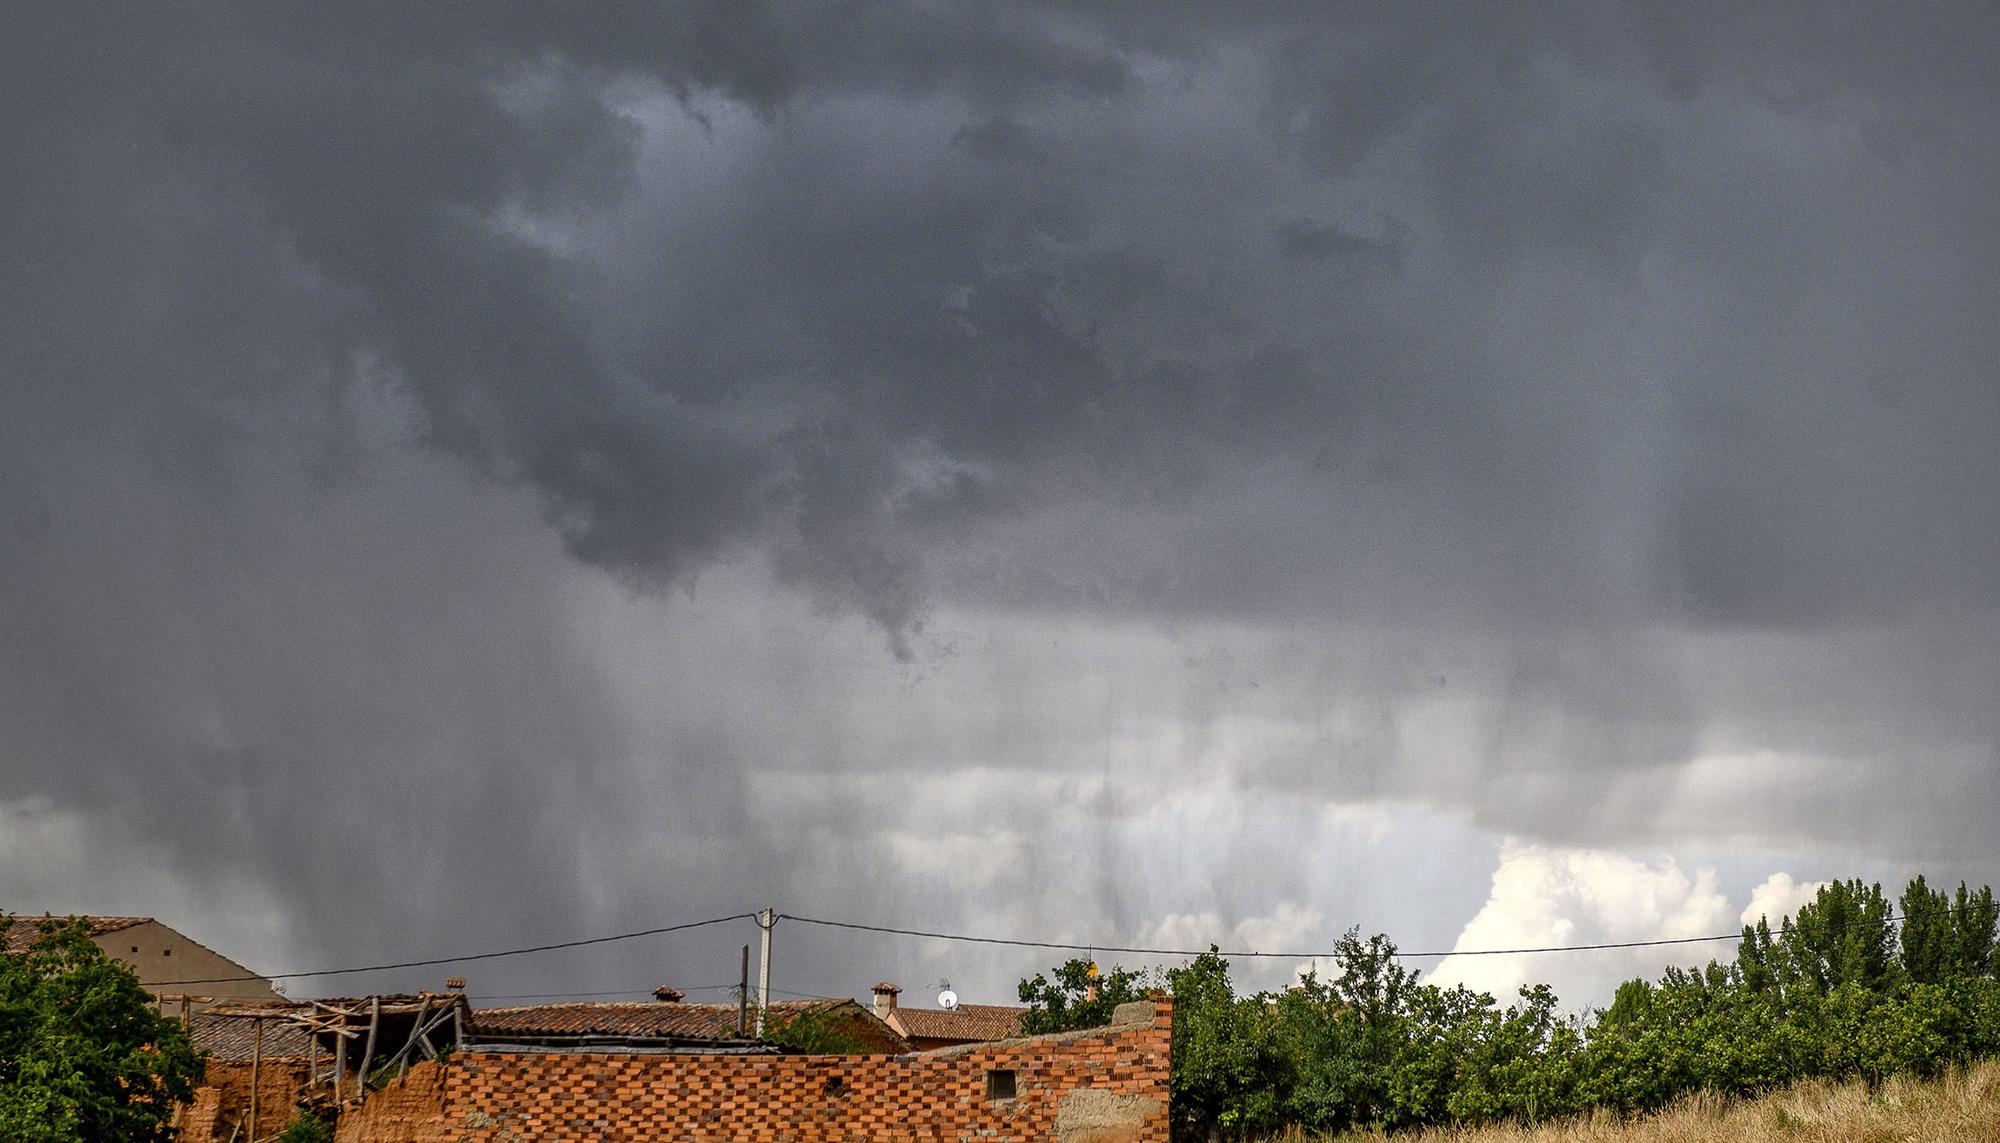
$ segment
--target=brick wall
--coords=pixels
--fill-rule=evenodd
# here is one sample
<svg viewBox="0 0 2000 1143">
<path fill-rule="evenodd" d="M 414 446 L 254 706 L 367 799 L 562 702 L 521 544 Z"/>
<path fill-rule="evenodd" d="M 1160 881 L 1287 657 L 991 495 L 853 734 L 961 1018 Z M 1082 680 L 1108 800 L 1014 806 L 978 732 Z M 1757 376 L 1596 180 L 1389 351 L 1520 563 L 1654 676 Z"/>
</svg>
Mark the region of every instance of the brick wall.
<svg viewBox="0 0 2000 1143">
<path fill-rule="evenodd" d="M 1171 1000 L 1163 998 L 1149 1015 L 1144 1004 L 1122 1007 L 1113 1027 L 897 1056 L 735 1056 L 466 1052 L 444 1065 L 422 1064 L 342 1117 L 337 1143 L 512 1143 L 525 1140 L 580 1141 L 676 1140 L 691 1143 L 949 1143 L 977 1140 L 1053 1140 L 1059 1143 L 1167 1143 Z M 989 1098 L 994 1073 L 1012 1073 L 1014 1098 Z"/>
<path fill-rule="evenodd" d="M 262 1060 L 257 1072 L 257 1122 L 249 1123 L 252 1068 L 250 1060 L 207 1060 L 204 1078 L 192 1101 L 181 1108 L 176 1122 L 186 1143 L 209 1143 L 214 1140 L 262 1138 L 280 1131 L 294 1114 L 295 1102 L 308 1084 L 307 1060 L 282 1058 Z"/>
</svg>

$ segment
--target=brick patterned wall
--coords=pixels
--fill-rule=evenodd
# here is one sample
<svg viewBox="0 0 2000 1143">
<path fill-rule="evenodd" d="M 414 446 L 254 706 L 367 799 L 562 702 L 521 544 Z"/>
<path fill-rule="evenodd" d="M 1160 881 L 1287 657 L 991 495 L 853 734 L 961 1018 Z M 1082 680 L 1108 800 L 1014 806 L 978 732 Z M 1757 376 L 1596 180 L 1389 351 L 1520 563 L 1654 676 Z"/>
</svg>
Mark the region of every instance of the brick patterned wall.
<svg viewBox="0 0 2000 1143">
<path fill-rule="evenodd" d="M 732 1056 L 466 1052 L 445 1065 L 423 1064 L 342 1117 L 337 1143 L 512 1143 L 525 1140 L 680 1141 L 687 1143 L 946 1143 L 999 1140 L 1053 1140 L 1059 1143 L 1169 1143 L 1168 1088 L 1172 1000 L 1158 1001 L 1154 1018 L 1094 1030 L 897 1056 Z M 1013 1071 L 1017 1093 L 1013 1099 L 988 1099 L 989 1072 Z"/>
</svg>

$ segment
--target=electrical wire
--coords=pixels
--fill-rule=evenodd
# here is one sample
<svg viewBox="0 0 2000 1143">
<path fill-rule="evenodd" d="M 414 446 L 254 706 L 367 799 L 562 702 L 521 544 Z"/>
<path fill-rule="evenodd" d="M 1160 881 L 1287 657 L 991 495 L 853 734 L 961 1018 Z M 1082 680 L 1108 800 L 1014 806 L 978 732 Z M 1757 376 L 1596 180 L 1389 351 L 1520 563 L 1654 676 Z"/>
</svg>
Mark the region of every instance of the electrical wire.
<svg viewBox="0 0 2000 1143">
<path fill-rule="evenodd" d="M 1211 950 L 1117 946 L 978 936 L 837 921 L 779 913 L 779 919 L 832 928 L 969 943 L 1083 952 L 1107 952 L 1137 955 L 1193 957 L 1207 954 Z M 1539 954 L 1677 946 L 1743 939 L 1743 931 L 1729 933 L 1688 937 L 1551 946 L 1458 950 L 1396 951 L 1395 956 L 1400 959 Z M 1218 955 L 1234 959 L 1266 958 L 1307 959 L 1328 956 L 1331 950 L 1323 949 L 1309 952 L 1219 951 Z M 1907 919 L 1892 913 L 1883 919 L 1885 924 Z M 1958 911 L 1954 905 L 1947 912 Z"/>
<path fill-rule="evenodd" d="M 475 993 L 469 994 L 469 998 L 485 1001 L 499 1000 L 564 999 L 582 999 L 612 996 L 654 995 L 655 988 L 635 988 L 631 989 L 588 992 L 572 992 L 541 994 L 493 994 Z M 695 986 L 679 990 L 683 992 L 734 990 L 740 986 L 733 983 L 721 985 Z"/>
<path fill-rule="evenodd" d="M 834 928 L 961 942 L 1091 953 L 1102 952 L 1141 955 L 1194 957 L 1207 954 L 1210 950 L 1091 944 L 977 936 L 836 921 L 781 913 L 780 919 Z M 1454 955 L 1474 956 L 1583 951 L 1674 945 L 1741 939 L 1741 932 L 1723 935 L 1582 945 L 1480 950 L 1398 952 L 1396 956 L 1404 958 L 1440 957 Z M 1219 950 L 1219 955 L 1234 959 L 1264 958 L 1307 959 L 1329 955 L 1329 949 L 1315 951 L 1273 952 L 1250 950 Z"/>
<path fill-rule="evenodd" d="M 738 914 L 605 936 L 437 958 L 307 971 L 146 982 L 146 987 L 301 979 L 481 961 L 617 942 L 696 929 L 739 920 L 758 920 L 756 912 Z M 779 913 L 773 919 L 844 930 L 968 943 L 1086 953 L 1094 957 L 1098 951 L 1131 955 L 1197 957 L 1211 950 L 1110 945 L 982 936 L 851 922 Z M 1402 959 L 1567 953 L 1678 946 L 1741 940 L 1743 931 L 1686 937 L 1564 945 L 1462 950 L 1397 951 L 1394 956 Z M 1329 948 L 1310 951 L 1276 952 L 1253 950 L 1223 950 L 1218 955 L 1230 958 L 1312 959 L 1329 955 Z M 599 992 L 486 996 L 481 999 L 538 999 L 643 994 L 650 988 Z M 691 991 L 734 989 L 739 985 L 699 986 Z M 1908 919 L 1892 912 L 1883 919 L 1884 924 Z M 1979 906 L 1947 906 L 1947 914 Z M 803 996 L 774 989 L 774 994 Z"/>
</svg>

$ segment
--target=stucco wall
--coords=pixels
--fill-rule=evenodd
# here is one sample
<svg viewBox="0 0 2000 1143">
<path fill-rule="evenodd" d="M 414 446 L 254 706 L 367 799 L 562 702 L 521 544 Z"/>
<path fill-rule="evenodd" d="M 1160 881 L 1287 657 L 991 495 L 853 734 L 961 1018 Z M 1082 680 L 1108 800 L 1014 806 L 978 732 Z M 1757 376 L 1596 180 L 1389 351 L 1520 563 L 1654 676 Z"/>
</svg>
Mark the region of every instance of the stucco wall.
<svg viewBox="0 0 2000 1143">
<path fill-rule="evenodd" d="M 168 926 L 152 921 L 93 937 L 94 942 L 110 956 L 133 967 L 140 981 L 157 995 L 189 994 L 219 998 L 244 998 L 273 999 L 278 995 L 267 981 L 257 980 L 225 983 L 165 984 L 159 982 L 183 980 L 206 980 L 249 975 L 251 970 L 210 950 Z M 166 1006 L 170 1012 L 176 1010 L 171 999 Z M 198 1009 L 206 1005 L 198 1003 L 191 1006 Z"/>
</svg>

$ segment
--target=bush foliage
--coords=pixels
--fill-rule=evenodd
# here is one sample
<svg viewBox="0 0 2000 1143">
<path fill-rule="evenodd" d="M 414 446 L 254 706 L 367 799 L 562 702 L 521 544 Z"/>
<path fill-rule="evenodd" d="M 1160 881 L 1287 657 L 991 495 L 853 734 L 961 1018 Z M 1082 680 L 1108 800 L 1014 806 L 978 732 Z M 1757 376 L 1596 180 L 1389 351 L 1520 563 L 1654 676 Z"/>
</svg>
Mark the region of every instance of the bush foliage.
<svg viewBox="0 0 2000 1143">
<path fill-rule="evenodd" d="M 302 1107 L 297 1110 L 293 1118 L 276 1138 L 276 1143 L 333 1143 L 335 1136 L 335 1124 L 331 1119 L 314 1110 Z"/>
<path fill-rule="evenodd" d="M 807 1009 L 784 1021 L 773 1021 L 764 1038 L 795 1053 L 817 1055 L 842 1055 L 867 1054 L 871 1047 L 847 1028 L 839 1013 L 826 1009 Z"/>
<path fill-rule="evenodd" d="M 1594 1108 L 1629 1114 L 1655 1110 L 1692 1091 L 1746 1096 L 1800 1080 L 1932 1076 L 1978 1057 L 2000 1054 L 2000 980 L 1995 980 L 1996 906 L 1991 889 L 1935 891 L 1919 876 L 1892 907 L 1878 884 L 1831 883 L 1773 931 L 1765 920 L 1745 928 L 1734 962 L 1667 970 L 1658 981 L 1628 980 L 1607 1007 L 1565 1016 L 1548 986 L 1525 988 L 1507 1005 L 1484 993 L 1421 982 L 1386 937 L 1347 932 L 1335 947 L 1329 979 L 1308 974 L 1284 993 L 1237 994 L 1227 960 L 1213 950 L 1164 975 L 1176 999 L 1171 1085 L 1176 1132 L 1183 1138 L 1258 1135 L 1291 1125 L 1315 1132 L 1541 1120 Z M 1128 998 L 1142 993 L 1143 976 L 1117 969 L 1091 993 L 1090 965 L 1074 962 L 1020 985 L 1031 1031 L 1050 1031 L 1104 1022 L 1113 982 Z"/>
</svg>

